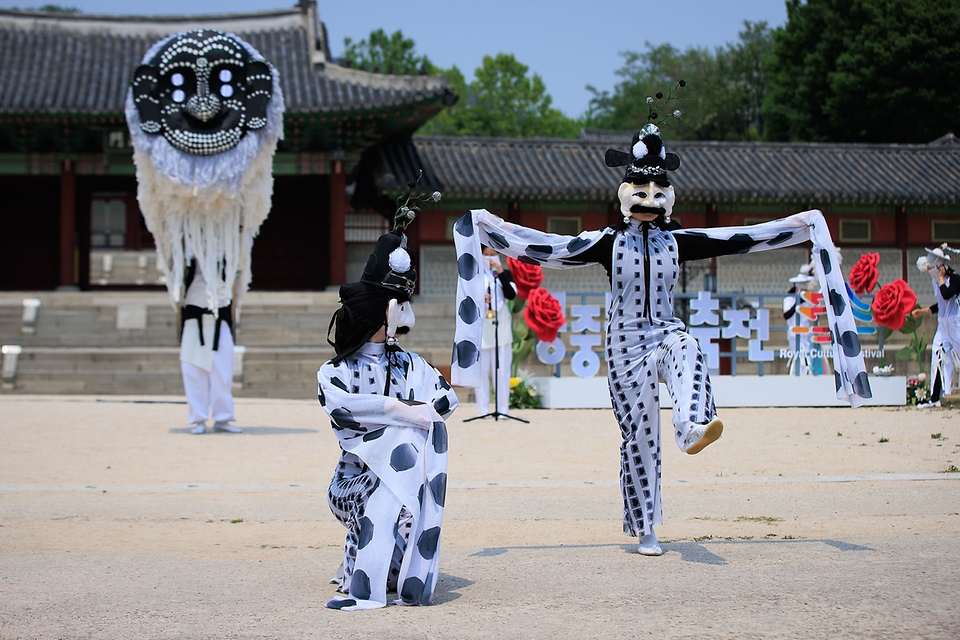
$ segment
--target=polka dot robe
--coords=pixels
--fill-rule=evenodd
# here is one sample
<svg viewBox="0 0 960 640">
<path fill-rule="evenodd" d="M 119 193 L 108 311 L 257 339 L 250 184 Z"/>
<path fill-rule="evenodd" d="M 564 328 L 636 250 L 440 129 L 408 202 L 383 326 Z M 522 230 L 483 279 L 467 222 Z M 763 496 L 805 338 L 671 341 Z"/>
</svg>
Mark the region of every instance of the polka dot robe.
<svg viewBox="0 0 960 640">
<path fill-rule="evenodd" d="M 392 356 L 390 368 L 390 397 L 383 396 L 388 368 L 384 344 L 368 343 L 336 365 L 325 363 L 318 372 L 318 397 L 340 442 L 342 453 L 328 491 L 330 510 L 347 528 L 343 565 L 338 573 L 339 591 L 347 595 L 330 601 L 328 607 L 346 610 L 385 607 L 387 590 L 398 592 L 397 604 L 431 604 L 438 575 L 439 544 L 446 487 L 447 428 L 444 421 L 459 404 L 453 390 L 440 373 L 417 354 L 401 351 Z"/>
<path fill-rule="evenodd" d="M 478 301 L 482 300 L 482 279 L 477 277 L 481 242 L 516 259 L 550 268 L 572 268 L 600 262 L 609 270 L 612 290 L 605 344 L 612 407 L 621 429 L 621 485 L 624 503 L 623 521 L 625 534 L 644 535 L 663 520 L 659 487 L 661 474 L 659 382 L 663 381 L 673 400 L 673 432 L 679 447 L 695 425 L 708 423 L 716 414 L 706 363 L 698 345 L 674 313 L 673 293 L 682 259 L 701 259 L 719 255 L 774 249 L 812 240 L 832 330 L 838 396 L 857 406 L 871 396 L 857 332 L 841 274 L 835 268 L 836 254 L 821 212 L 807 211 L 781 220 L 745 227 L 664 231 L 655 226 L 631 221 L 626 229 L 590 231 L 574 237 L 545 233 L 508 223 L 484 210 L 473 210 L 454 225 L 459 275 L 457 301 L 458 315 L 453 354 L 452 379 L 455 384 L 476 387 L 478 376 L 476 346 L 479 342 Z"/>
</svg>

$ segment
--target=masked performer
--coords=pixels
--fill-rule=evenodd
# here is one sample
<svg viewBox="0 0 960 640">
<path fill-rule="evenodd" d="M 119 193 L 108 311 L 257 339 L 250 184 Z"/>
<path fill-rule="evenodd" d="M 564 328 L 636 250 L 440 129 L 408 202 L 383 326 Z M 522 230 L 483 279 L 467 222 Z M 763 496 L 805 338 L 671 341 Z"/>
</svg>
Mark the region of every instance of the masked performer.
<svg viewBox="0 0 960 640">
<path fill-rule="evenodd" d="M 397 605 L 431 604 L 438 576 L 439 544 L 446 487 L 447 430 L 444 421 L 459 404 L 456 395 L 442 375 L 419 355 L 399 349 L 396 336 L 414 325 L 409 299 L 416 279 L 402 236 L 392 233 L 381 236 L 359 282 L 340 287 L 341 305 L 330 324 L 336 323 L 334 346 L 337 355 L 319 369 L 319 397 L 343 450 L 327 495 L 331 511 L 347 528 L 343 562 L 335 580 L 342 594 L 326 604 L 329 608 L 353 610 L 383 607 L 387 602 L 387 592 L 398 591 Z"/>
<path fill-rule="evenodd" d="M 949 266 L 950 258 L 944 251 L 952 251 L 944 244 L 935 249 L 927 249 L 927 255 L 918 258 L 917 267 L 931 276 L 934 292 L 937 302 L 930 306 L 916 309 L 911 313 L 915 317 L 932 314 L 937 314 L 937 328 L 931 347 L 932 352 L 931 373 L 931 395 L 928 401 L 917 406 L 921 408 L 939 407 L 941 398 L 951 393 L 954 370 L 954 359 L 960 355 L 960 276 Z"/>
<path fill-rule="evenodd" d="M 813 334 L 810 329 L 817 322 L 802 312 L 797 313 L 798 306 L 798 294 L 805 292 L 815 292 L 820 288 L 817 279 L 813 276 L 814 266 L 812 261 L 801 267 L 798 275 L 789 279 L 792 285 L 788 293 L 794 295 L 789 295 L 783 299 L 783 316 L 789 325 L 795 325 L 800 327 L 804 330 L 796 341 L 798 348 L 796 352 L 792 352 L 788 360 L 788 375 L 823 375 L 823 360 L 819 355 L 815 355 L 816 347 L 813 338 Z M 791 339 L 791 346 L 795 346 Z"/>
<path fill-rule="evenodd" d="M 232 395 L 234 319 L 251 279 L 251 252 L 253 240 L 269 212 L 273 186 L 272 159 L 282 132 L 283 99 L 277 71 L 252 46 L 235 36 L 208 29 L 177 33 L 152 45 L 134 72 L 124 108 L 132 139 L 138 182 L 138 200 L 147 226 L 154 238 L 171 301 L 181 314 L 181 363 L 193 434 L 203 433 L 212 410 L 215 429 L 235 432 Z"/>
<path fill-rule="evenodd" d="M 780 220 L 746 227 L 680 230 L 669 220 L 676 197 L 668 173 L 680 167 L 677 155 L 665 152 L 658 128 L 650 123 L 633 137 L 629 152 L 607 150 L 607 166 L 627 166 L 618 192 L 623 216 L 622 224 L 570 237 L 540 232 L 508 223 L 484 210 L 473 210 L 454 225 L 459 270 L 458 313 L 452 372 L 453 383 L 471 387 L 478 384 L 479 303 L 482 299 L 482 278 L 477 277 L 481 241 L 518 260 L 553 268 L 571 268 L 599 262 L 607 270 L 612 290 L 606 333 L 606 356 L 612 405 L 621 429 L 621 478 L 624 533 L 639 537 L 641 555 L 661 555 L 653 528 L 662 522 L 660 487 L 661 463 L 658 381 L 664 381 L 673 401 L 673 434 L 680 449 L 693 455 L 721 436 L 723 426 L 716 413 L 706 362 L 698 345 L 675 315 L 673 293 L 682 261 L 772 249 L 812 240 L 814 260 L 825 295 L 834 344 L 837 395 L 857 406 L 871 396 L 857 333 L 841 273 L 835 268 L 836 254 L 821 212 L 807 211 Z"/>
<path fill-rule="evenodd" d="M 491 381 L 493 381 L 496 406 L 495 411 L 502 415 L 509 415 L 510 379 L 512 363 L 512 315 L 507 302 L 515 298 L 517 291 L 510 271 L 503 268 L 496 251 L 490 247 L 482 246 L 483 266 L 485 315 L 482 339 L 480 386 L 476 389 L 477 411 L 478 416 L 488 415 Z"/>
</svg>

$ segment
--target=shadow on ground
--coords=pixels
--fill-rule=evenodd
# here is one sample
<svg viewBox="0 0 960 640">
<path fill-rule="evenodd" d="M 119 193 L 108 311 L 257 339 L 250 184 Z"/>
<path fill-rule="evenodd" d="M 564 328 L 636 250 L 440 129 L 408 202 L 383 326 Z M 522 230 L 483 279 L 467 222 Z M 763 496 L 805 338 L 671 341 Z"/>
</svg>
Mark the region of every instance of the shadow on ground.
<svg viewBox="0 0 960 640">
<path fill-rule="evenodd" d="M 212 427 L 208 427 L 206 432 L 200 435 L 206 436 L 213 435 L 228 436 L 261 435 L 282 435 L 299 434 L 318 433 L 318 429 L 281 427 L 261 426 L 249 426 L 238 425 L 243 429 L 242 434 L 232 434 L 224 432 L 215 431 Z M 183 434 L 194 435 L 189 432 L 192 427 L 170 428 L 168 433 L 175 434 Z"/>
<path fill-rule="evenodd" d="M 682 561 L 711 565 L 727 565 L 727 560 L 708 549 L 703 543 L 694 541 L 660 542 L 665 554 L 673 552 L 680 553 Z M 514 546 L 486 548 L 471 555 L 471 557 L 493 557 L 503 555 L 511 551 L 573 550 L 618 547 L 628 554 L 637 554 L 636 544 L 592 544 L 590 545 L 566 545 Z M 821 543 L 841 551 L 874 551 L 872 548 L 836 540 L 824 539 L 762 539 L 760 540 L 713 540 L 704 542 L 711 545 L 720 544 L 759 544 L 763 545 L 780 544 L 800 544 Z"/>
</svg>

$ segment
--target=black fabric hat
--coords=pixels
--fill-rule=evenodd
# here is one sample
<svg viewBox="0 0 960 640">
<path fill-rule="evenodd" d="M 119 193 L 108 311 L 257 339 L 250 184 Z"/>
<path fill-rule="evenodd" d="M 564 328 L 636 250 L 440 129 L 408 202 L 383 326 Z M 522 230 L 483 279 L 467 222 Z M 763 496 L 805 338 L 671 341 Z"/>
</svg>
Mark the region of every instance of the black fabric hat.
<svg viewBox="0 0 960 640">
<path fill-rule="evenodd" d="M 359 282 L 343 284 L 339 289 L 341 306 L 333 315 L 328 332 L 328 341 L 334 348 L 336 355 L 332 360 L 333 364 L 337 364 L 369 341 L 372 336 L 384 326 L 385 322 L 387 306 L 390 298 L 386 291 L 377 286 Z M 333 342 L 329 340 L 330 329 L 336 324 Z"/>
<path fill-rule="evenodd" d="M 607 150 L 605 156 L 605 164 L 610 167 L 627 166 L 622 182 L 639 183 L 655 182 L 663 186 L 669 186 L 670 182 L 667 172 L 677 169 L 680 165 L 680 159 L 676 154 L 665 152 L 659 129 L 655 124 L 648 124 L 632 137 L 630 153 L 612 149 Z"/>
<path fill-rule="evenodd" d="M 417 276 L 412 267 L 412 257 L 406 248 L 406 238 L 393 231 L 380 236 L 374 250 L 370 255 L 360 278 L 360 282 L 378 287 L 389 292 L 389 297 L 397 299 L 400 303 L 408 301 L 413 293 Z"/>
</svg>

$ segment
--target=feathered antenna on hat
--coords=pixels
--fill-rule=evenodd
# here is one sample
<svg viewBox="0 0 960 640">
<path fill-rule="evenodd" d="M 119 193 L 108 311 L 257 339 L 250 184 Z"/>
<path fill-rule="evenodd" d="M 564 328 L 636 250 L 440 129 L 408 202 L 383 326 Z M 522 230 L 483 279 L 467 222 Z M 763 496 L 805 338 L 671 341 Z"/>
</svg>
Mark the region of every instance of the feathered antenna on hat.
<svg viewBox="0 0 960 640">
<path fill-rule="evenodd" d="M 656 125 L 671 124 L 675 121 L 681 122 L 682 111 L 678 109 L 669 110 L 669 104 L 673 101 L 682 101 L 679 97 L 674 95 L 674 92 L 686 86 L 685 80 L 679 79 L 675 87 L 672 88 L 665 98 L 663 92 L 657 92 L 654 97 L 647 96 L 646 101 L 648 108 L 648 113 L 647 120 Z M 661 118 L 661 112 L 666 114 Z M 655 101 L 662 101 L 658 103 Z"/>
<path fill-rule="evenodd" d="M 402 195 L 397 198 L 397 210 L 394 219 L 394 226 L 393 231 L 399 235 L 403 232 L 410 223 L 415 219 L 417 211 L 419 211 L 419 202 L 439 202 L 442 194 L 438 191 L 434 191 L 428 195 L 425 194 L 415 195 L 414 190 L 422 177 L 423 173 L 421 168 L 415 181 L 408 183 L 408 190 L 406 196 Z"/>
</svg>

